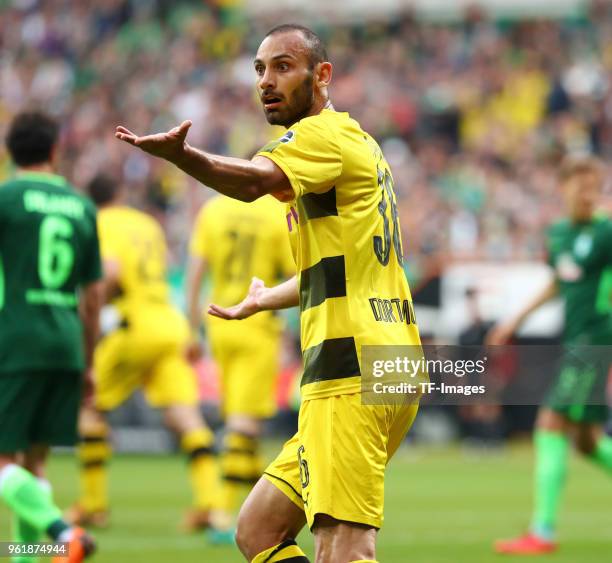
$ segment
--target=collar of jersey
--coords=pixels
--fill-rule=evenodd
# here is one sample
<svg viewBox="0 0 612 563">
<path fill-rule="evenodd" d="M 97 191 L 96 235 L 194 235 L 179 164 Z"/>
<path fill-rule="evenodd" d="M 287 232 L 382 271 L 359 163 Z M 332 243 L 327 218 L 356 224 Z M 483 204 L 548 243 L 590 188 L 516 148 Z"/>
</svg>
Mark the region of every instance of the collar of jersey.
<svg viewBox="0 0 612 563">
<path fill-rule="evenodd" d="M 343 111 L 338 111 L 334 109 L 327 108 L 323 108 L 321 112 L 322 113 L 329 113 L 342 116 L 348 116 L 349 114 L 349 112 Z"/>
<path fill-rule="evenodd" d="M 52 184 L 58 186 L 66 186 L 67 183 L 64 177 L 56 174 L 44 172 L 31 172 L 22 172 L 17 174 L 16 177 L 19 180 L 26 180 L 37 181 Z"/>
</svg>

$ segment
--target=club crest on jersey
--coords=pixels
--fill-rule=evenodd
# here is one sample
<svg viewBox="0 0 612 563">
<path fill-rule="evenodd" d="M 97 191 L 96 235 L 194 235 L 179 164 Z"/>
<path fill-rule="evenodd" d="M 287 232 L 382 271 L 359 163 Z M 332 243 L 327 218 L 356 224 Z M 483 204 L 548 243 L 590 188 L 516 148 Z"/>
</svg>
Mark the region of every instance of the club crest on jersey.
<svg viewBox="0 0 612 563">
<path fill-rule="evenodd" d="M 278 142 L 281 143 L 285 144 L 291 142 L 295 137 L 295 133 L 293 130 L 289 130 L 284 136 L 280 138 Z"/>
<path fill-rule="evenodd" d="M 576 239 L 573 247 L 574 253 L 577 257 L 581 258 L 585 258 L 590 252 L 592 248 L 593 244 L 593 238 L 591 234 L 587 233 L 581 233 Z"/>
</svg>

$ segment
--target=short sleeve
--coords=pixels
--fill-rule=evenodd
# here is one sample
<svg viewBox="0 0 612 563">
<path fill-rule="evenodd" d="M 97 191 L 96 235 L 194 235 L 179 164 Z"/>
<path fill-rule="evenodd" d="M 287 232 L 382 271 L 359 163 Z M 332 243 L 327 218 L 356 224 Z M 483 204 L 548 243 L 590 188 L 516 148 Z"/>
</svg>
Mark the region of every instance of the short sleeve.
<svg viewBox="0 0 612 563">
<path fill-rule="evenodd" d="M 85 258 L 82 270 L 81 281 L 83 285 L 94 282 L 102 278 L 102 270 L 97 220 L 95 212 L 93 212 L 92 217 L 93 227 L 86 243 L 86 249 L 84 254 Z"/>
<path fill-rule="evenodd" d="M 101 256 L 103 260 L 120 260 L 122 255 L 122 242 L 119 229 L 113 229 L 111 224 L 102 220 L 98 220 L 98 229 L 99 243 Z"/>
<path fill-rule="evenodd" d="M 298 123 L 281 138 L 268 144 L 256 154 L 268 158 L 277 164 L 287 176 L 297 197 L 310 193 L 321 193 L 329 190 L 334 184 L 342 172 L 342 151 L 332 128 L 323 121 L 319 115 L 304 119 Z"/>
<path fill-rule="evenodd" d="M 208 251 L 207 230 L 208 232 L 208 204 L 205 204 L 200 210 L 196 219 L 190 240 L 189 251 L 191 256 L 198 257 L 202 259 L 207 259 Z"/>
</svg>

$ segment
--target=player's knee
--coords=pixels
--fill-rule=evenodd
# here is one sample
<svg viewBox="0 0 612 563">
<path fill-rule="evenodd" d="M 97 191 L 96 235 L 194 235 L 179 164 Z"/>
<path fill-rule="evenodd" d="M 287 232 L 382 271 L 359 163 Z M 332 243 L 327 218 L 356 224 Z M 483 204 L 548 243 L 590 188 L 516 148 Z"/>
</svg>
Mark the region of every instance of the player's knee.
<svg viewBox="0 0 612 563">
<path fill-rule="evenodd" d="M 594 449 L 594 446 L 588 443 L 585 443 L 581 441 L 577 441 L 576 446 L 577 449 L 579 453 L 585 456 L 589 456 L 593 453 Z"/>
<path fill-rule="evenodd" d="M 262 534 L 261 525 L 261 521 L 257 522 L 254 514 L 247 510 L 241 510 L 238 518 L 235 536 L 236 545 L 249 562 L 259 553 L 277 543 L 281 543 L 282 537 L 277 542 L 268 534 Z"/>
<path fill-rule="evenodd" d="M 345 563 L 347 560 L 352 562 L 369 561 L 376 561 L 375 549 L 373 545 L 347 545 L 341 542 L 330 542 L 317 545 L 315 563 Z"/>
<path fill-rule="evenodd" d="M 0 453 L 0 470 L 9 465 L 15 464 L 17 461 L 17 454 L 15 453 Z"/>
<path fill-rule="evenodd" d="M 567 432 L 569 424 L 568 421 L 563 414 L 557 412 L 551 409 L 542 409 L 538 414 L 536 425 L 537 429 L 552 432 Z"/>
<path fill-rule="evenodd" d="M 241 512 L 237 522 L 235 537 L 235 541 L 237 546 L 243 555 L 250 561 L 252 558 L 251 554 L 253 541 L 252 534 L 248 520 Z"/>
<path fill-rule="evenodd" d="M 269 548 L 279 544 L 288 538 L 292 536 L 291 531 L 286 526 L 278 526 L 275 518 L 268 521 L 262 520 L 261 515 L 257 510 L 251 510 L 247 504 L 243 506 L 239 514 L 237 524 L 235 538 L 236 544 L 247 560 L 251 561 L 255 556 Z"/>
<path fill-rule="evenodd" d="M 576 448 L 582 455 L 589 456 L 593 453 L 596 447 L 596 438 L 589 433 L 579 433 L 576 438 L 575 444 Z"/>
<path fill-rule="evenodd" d="M 40 478 L 44 478 L 46 460 L 48 455 L 49 447 L 46 445 L 39 444 L 30 447 L 22 454 L 22 466 L 32 474 Z"/>
<path fill-rule="evenodd" d="M 369 526 L 340 521 L 326 514 L 318 514 L 315 519 L 314 529 L 316 550 L 316 563 L 343 563 L 347 561 L 372 561 L 376 559 L 375 553 L 376 539 L 376 529 Z"/>
<path fill-rule="evenodd" d="M 188 405 L 173 405 L 165 408 L 163 415 L 166 426 L 173 431 L 179 434 L 184 434 L 197 429 L 203 426 L 203 420 L 196 406 Z"/>
<path fill-rule="evenodd" d="M 229 415 L 227 422 L 227 429 L 234 432 L 245 435 L 256 437 L 261 434 L 261 420 L 255 417 L 247 415 Z"/>
<path fill-rule="evenodd" d="M 109 432 L 109 427 L 104 414 L 97 410 L 92 408 L 87 407 L 82 409 L 79 414 L 78 425 L 79 434 L 84 435 L 95 434 L 98 435 L 107 435 Z"/>
</svg>

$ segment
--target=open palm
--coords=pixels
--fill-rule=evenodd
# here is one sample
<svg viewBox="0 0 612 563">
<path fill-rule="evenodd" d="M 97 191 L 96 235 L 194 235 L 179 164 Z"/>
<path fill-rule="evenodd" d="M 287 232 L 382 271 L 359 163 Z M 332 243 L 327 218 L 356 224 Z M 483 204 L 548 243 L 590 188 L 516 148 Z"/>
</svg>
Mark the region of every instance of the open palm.
<svg viewBox="0 0 612 563">
<path fill-rule="evenodd" d="M 244 300 L 238 304 L 231 307 L 227 308 L 211 303 L 208 309 L 208 314 L 227 320 L 240 320 L 251 316 L 260 311 L 259 298 L 260 292 L 265 288 L 265 284 L 260 278 L 253 277 L 248 293 Z"/>
<path fill-rule="evenodd" d="M 142 136 L 138 136 L 123 126 L 117 126 L 115 134 L 116 138 L 135 146 L 152 155 L 174 162 L 184 153 L 185 147 L 185 142 L 188 131 L 192 124 L 192 121 L 184 121 L 179 125 L 164 133 L 160 133 Z"/>
</svg>

